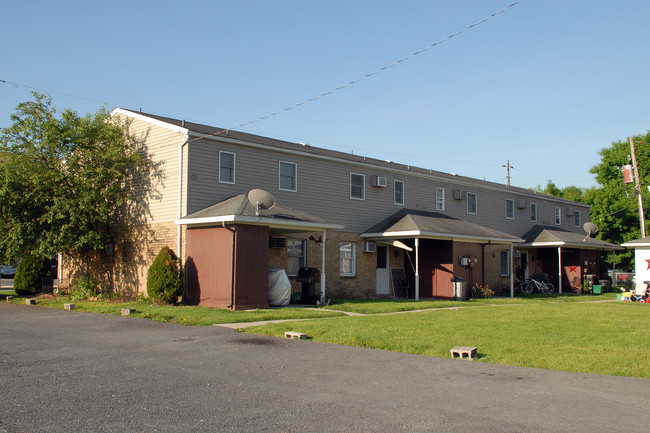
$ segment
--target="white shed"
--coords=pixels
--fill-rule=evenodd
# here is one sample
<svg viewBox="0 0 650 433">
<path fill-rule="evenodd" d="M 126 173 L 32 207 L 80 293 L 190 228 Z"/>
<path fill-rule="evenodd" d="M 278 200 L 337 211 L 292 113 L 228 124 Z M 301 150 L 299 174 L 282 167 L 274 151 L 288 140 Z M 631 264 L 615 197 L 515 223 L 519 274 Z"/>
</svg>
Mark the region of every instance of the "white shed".
<svg viewBox="0 0 650 433">
<path fill-rule="evenodd" d="M 644 238 L 638 239 L 622 243 L 621 246 L 635 249 L 635 292 L 640 293 L 644 288 L 644 281 L 650 281 L 650 237 L 646 237 Z"/>
</svg>

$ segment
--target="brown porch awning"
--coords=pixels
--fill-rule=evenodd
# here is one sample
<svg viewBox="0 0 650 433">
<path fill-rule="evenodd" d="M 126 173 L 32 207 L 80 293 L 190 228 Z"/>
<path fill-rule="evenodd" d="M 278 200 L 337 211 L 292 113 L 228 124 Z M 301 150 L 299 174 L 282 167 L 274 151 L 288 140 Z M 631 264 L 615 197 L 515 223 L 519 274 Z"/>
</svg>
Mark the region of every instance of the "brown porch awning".
<svg viewBox="0 0 650 433">
<path fill-rule="evenodd" d="M 509 244 L 524 241 L 521 238 L 476 224 L 439 213 L 408 209 L 402 209 L 364 232 L 361 236 L 374 239 L 421 238 L 449 240 L 460 242 L 490 243 Z"/>
<path fill-rule="evenodd" d="M 569 248 L 611 251 L 623 250 L 625 248 L 599 239 L 588 237 L 587 235 L 569 231 L 560 228 L 537 225 L 522 236 L 525 243 L 514 245 L 519 248 L 565 247 Z"/>
</svg>

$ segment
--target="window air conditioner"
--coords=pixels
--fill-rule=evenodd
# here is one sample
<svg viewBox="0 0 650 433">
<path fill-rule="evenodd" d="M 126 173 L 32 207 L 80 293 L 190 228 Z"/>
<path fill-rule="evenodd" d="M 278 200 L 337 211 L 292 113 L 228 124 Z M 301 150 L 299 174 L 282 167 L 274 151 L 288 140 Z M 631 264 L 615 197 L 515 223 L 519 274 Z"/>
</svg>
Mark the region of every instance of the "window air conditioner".
<svg viewBox="0 0 650 433">
<path fill-rule="evenodd" d="M 387 185 L 387 178 L 383 176 L 374 176 L 373 179 L 373 186 L 380 187 L 384 187 L 384 189 Z"/>
<path fill-rule="evenodd" d="M 572 216 L 573 214 L 573 210 L 570 208 L 566 208 L 566 215 L 568 216 Z"/>
<path fill-rule="evenodd" d="M 369 253 L 377 252 L 376 251 L 376 243 L 374 242 L 373 242 L 366 241 L 362 242 L 362 252 Z"/>
<path fill-rule="evenodd" d="M 517 208 L 520 209 L 525 209 L 526 207 L 526 202 L 524 200 L 520 199 L 518 199 L 517 202 Z"/>
<path fill-rule="evenodd" d="M 463 200 L 463 194 L 461 190 L 460 189 L 457 189 L 453 190 L 453 198 L 456 200 Z"/>
</svg>

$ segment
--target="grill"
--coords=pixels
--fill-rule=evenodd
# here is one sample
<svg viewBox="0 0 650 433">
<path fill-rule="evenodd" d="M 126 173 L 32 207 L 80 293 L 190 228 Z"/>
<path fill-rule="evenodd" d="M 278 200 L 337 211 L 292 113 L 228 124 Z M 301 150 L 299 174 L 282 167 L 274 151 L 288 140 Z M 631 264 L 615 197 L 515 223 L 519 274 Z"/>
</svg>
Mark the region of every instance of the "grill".
<svg viewBox="0 0 650 433">
<path fill-rule="evenodd" d="M 303 303 L 315 303 L 316 299 L 315 292 L 315 283 L 320 282 L 320 272 L 317 268 L 309 267 L 300 267 L 296 279 L 297 282 L 302 283 L 302 290 L 301 299 Z"/>
</svg>

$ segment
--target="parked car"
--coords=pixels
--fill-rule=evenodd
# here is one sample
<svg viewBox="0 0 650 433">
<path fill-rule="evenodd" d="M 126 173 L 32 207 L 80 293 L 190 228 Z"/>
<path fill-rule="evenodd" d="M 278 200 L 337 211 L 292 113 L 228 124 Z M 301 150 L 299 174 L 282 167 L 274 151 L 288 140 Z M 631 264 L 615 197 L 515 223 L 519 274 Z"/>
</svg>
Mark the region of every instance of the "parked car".
<svg viewBox="0 0 650 433">
<path fill-rule="evenodd" d="M 16 272 L 16 268 L 12 266 L 8 265 L 2 265 L 0 271 L 0 277 L 3 278 L 14 278 Z"/>
</svg>

